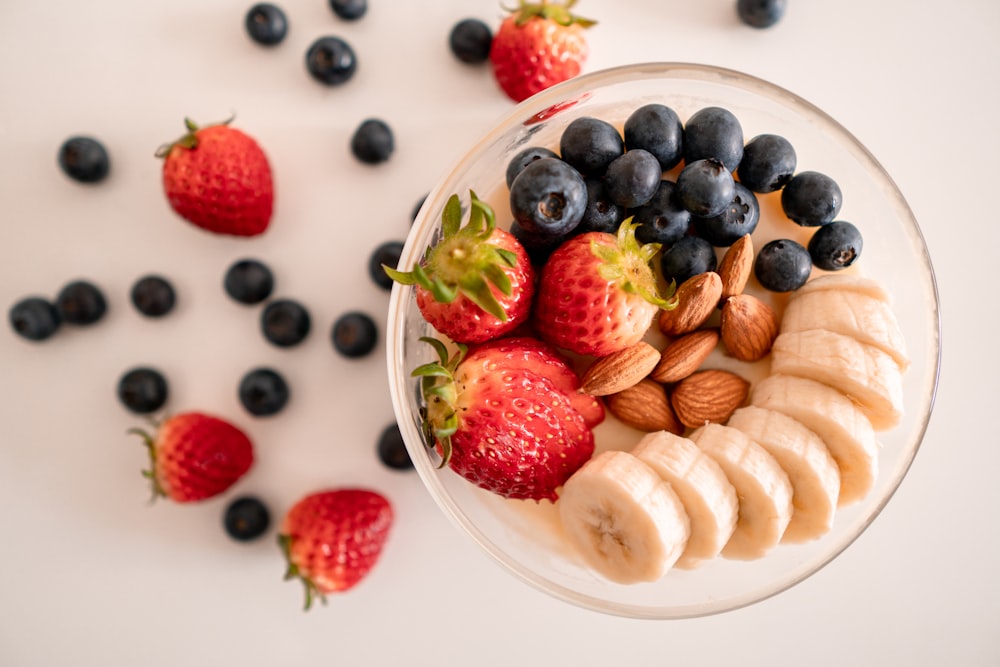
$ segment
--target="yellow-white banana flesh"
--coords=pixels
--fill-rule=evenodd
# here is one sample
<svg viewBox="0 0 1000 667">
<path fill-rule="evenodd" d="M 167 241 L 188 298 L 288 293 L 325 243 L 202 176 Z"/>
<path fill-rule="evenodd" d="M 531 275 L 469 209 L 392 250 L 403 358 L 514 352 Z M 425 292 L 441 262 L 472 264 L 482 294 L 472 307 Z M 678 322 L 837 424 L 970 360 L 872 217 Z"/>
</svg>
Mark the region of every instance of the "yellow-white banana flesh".
<svg viewBox="0 0 1000 667">
<path fill-rule="evenodd" d="M 795 297 L 811 293 L 828 290 L 843 290 L 862 294 L 889 304 L 891 303 L 891 297 L 884 285 L 874 279 L 855 274 L 845 273 L 833 273 L 819 276 L 809 281 L 795 292 Z"/>
</svg>

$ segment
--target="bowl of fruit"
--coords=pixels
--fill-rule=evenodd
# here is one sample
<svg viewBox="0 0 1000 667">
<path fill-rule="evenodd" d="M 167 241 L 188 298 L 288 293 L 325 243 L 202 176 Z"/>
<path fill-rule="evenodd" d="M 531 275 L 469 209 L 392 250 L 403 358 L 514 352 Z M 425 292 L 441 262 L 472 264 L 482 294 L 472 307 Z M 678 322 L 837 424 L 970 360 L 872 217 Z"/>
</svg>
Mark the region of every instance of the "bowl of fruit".
<svg viewBox="0 0 1000 667">
<path fill-rule="evenodd" d="M 396 267 L 386 267 L 394 281 L 387 332 L 388 373 L 397 420 L 418 474 L 444 513 L 502 567 L 536 588 L 581 607 L 621 616 L 666 619 L 709 615 L 745 606 L 784 591 L 827 565 L 871 524 L 902 481 L 919 447 L 933 406 L 939 367 L 939 312 L 933 270 L 919 227 L 898 188 L 870 152 L 836 121 L 795 94 L 746 74 L 702 65 L 651 62 L 578 76 L 521 102 L 459 160 L 425 199 Z"/>
</svg>

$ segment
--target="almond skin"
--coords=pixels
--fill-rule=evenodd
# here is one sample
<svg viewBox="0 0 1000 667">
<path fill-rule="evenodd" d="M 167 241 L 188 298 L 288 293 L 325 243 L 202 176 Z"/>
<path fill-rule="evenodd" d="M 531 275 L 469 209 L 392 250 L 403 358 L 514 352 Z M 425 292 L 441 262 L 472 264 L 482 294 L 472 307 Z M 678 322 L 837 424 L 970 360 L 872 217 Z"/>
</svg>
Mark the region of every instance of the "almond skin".
<svg viewBox="0 0 1000 667">
<path fill-rule="evenodd" d="M 742 361 L 757 361 L 767 356 L 778 334 L 778 324 L 776 315 L 769 305 L 749 294 L 739 294 L 726 299 L 722 308 L 720 329 L 722 340 L 731 356 Z"/>
<path fill-rule="evenodd" d="M 677 336 L 691 332 L 700 327 L 712 314 L 719 302 L 722 291 L 722 281 L 716 272 L 706 272 L 691 277 L 679 286 L 676 293 L 677 305 L 673 310 L 662 310 L 658 320 L 658 326 L 662 333 L 669 336 Z"/>
<path fill-rule="evenodd" d="M 753 243 L 750 235 L 746 234 L 730 246 L 720 262 L 717 270 L 722 283 L 722 293 L 720 298 L 723 302 L 728 298 L 742 293 L 748 281 L 753 269 L 754 253 Z"/>
<path fill-rule="evenodd" d="M 649 432 L 664 430 L 680 436 L 684 431 L 684 425 L 680 423 L 671 406 L 666 388 L 662 385 L 647 378 L 633 386 L 610 396 L 605 399 L 608 410 L 622 422 L 639 430 Z"/>
<path fill-rule="evenodd" d="M 720 339 L 720 335 L 717 329 L 702 329 L 684 335 L 669 343 L 661 353 L 660 361 L 650 374 L 650 378 L 658 382 L 667 384 L 677 382 L 681 380 L 695 372 L 716 347 Z"/>
<path fill-rule="evenodd" d="M 595 396 L 604 396 L 622 391 L 636 384 L 650 373 L 660 360 L 660 352 L 644 340 L 639 342 L 624 349 L 600 358 L 589 367 L 582 377 L 580 391 Z"/>
<path fill-rule="evenodd" d="M 750 383 L 740 376 L 726 370 L 712 369 L 697 372 L 684 379 L 675 386 L 671 395 L 671 404 L 680 422 L 688 428 L 698 428 L 707 423 L 724 423 L 746 400 L 749 391 Z"/>
</svg>

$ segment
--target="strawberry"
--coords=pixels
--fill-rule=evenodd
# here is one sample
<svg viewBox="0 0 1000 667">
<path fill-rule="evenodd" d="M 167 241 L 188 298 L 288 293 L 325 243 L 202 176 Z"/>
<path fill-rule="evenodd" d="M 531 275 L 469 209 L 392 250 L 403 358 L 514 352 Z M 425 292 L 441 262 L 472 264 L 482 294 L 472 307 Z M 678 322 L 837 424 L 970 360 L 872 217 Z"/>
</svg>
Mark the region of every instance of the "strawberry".
<svg viewBox="0 0 1000 667">
<path fill-rule="evenodd" d="M 162 147 L 156 152 L 163 160 L 162 182 L 167 199 L 175 212 L 197 226 L 214 233 L 241 236 L 254 236 L 263 233 L 269 225 L 273 208 L 273 191 L 272 174 L 266 155 L 253 138 L 225 123 L 200 128 L 191 121 L 186 119 L 187 134 L 173 143 Z"/>
<path fill-rule="evenodd" d="M 478 343 L 506 334 L 528 319 L 534 292 L 535 274 L 526 250 L 510 233 L 496 227 L 494 211 L 471 192 L 470 221 L 460 228 L 462 213 L 458 195 L 451 195 L 442 214 L 442 238 L 428 249 L 422 261 L 407 273 L 383 265 L 383 269 L 394 281 L 415 286 L 417 305 L 424 318 L 441 333 L 460 343 Z"/>
<path fill-rule="evenodd" d="M 649 262 L 661 248 L 659 244 L 640 245 L 635 238 L 635 225 L 630 219 L 623 222 L 616 235 L 602 232 L 588 232 L 566 241 L 552 254 L 542 270 L 535 302 L 533 323 L 540 336 L 553 345 L 583 355 L 604 356 L 633 345 L 642 339 L 660 308 L 670 309 L 676 305 L 675 300 L 667 301 L 659 296 L 655 276 Z"/>
<path fill-rule="evenodd" d="M 570 11 L 576 0 L 570 0 L 564 4 L 548 0 L 537 2 L 520 1 L 519 6 L 504 19 L 493 39 L 489 56 L 495 77 L 502 90 L 515 102 L 519 102 L 536 93 L 579 74 L 589 52 L 584 29 L 594 25 L 594 21 L 575 16 Z"/>
<path fill-rule="evenodd" d="M 440 361 L 426 364 L 414 370 L 413 375 L 422 378 L 422 393 L 426 404 L 424 428 L 430 442 L 436 446 L 444 464 L 479 487 L 512 499 L 556 500 L 558 487 L 592 456 L 594 447 L 593 433 L 567 396 L 548 379 L 515 363 L 497 372 L 495 359 L 509 359 L 501 347 L 465 357 L 469 350 L 462 344 L 449 360 L 446 346 L 435 338 L 422 338 L 436 349 Z"/>
<path fill-rule="evenodd" d="M 393 522 L 393 511 L 389 501 L 377 492 L 358 488 L 344 488 L 317 492 L 306 496 L 295 503 L 285 515 L 279 531 L 279 543 L 288 563 L 285 579 L 299 578 L 305 586 L 305 609 L 309 610 L 315 597 L 326 603 L 326 594 L 349 590 L 361 581 L 375 565 L 381 554 Z"/>
<path fill-rule="evenodd" d="M 130 430 L 142 437 L 149 451 L 151 467 L 142 474 L 152 481 L 154 499 L 162 496 L 181 503 L 205 500 L 224 492 L 248 471 L 254 461 L 253 444 L 239 428 L 219 418 L 196 412 L 188 412 L 175 415 L 160 423 L 155 434 L 151 435 L 140 429 Z"/>
</svg>

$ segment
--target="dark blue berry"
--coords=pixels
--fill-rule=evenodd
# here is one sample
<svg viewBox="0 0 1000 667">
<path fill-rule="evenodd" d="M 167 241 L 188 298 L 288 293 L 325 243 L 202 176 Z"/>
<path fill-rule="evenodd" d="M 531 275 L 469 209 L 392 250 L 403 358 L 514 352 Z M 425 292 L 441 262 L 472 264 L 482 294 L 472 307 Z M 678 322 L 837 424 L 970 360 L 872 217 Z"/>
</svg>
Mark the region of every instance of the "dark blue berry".
<svg viewBox="0 0 1000 667">
<path fill-rule="evenodd" d="M 729 247 L 744 235 L 753 233 L 758 224 L 760 216 L 760 210 L 758 201 L 754 193 L 740 183 L 735 183 L 735 193 L 733 199 L 723 212 L 715 216 L 709 217 L 694 217 L 695 232 L 715 247 Z"/>
<path fill-rule="evenodd" d="M 58 155 L 58 162 L 61 168 L 70 178 L 83 183 L 96 183 L 105 179 L 110 171 L 110 160 L 104 145 L 94 138 L 83 136 L 76 136 L 68 139 L 61 145 Z"/>
<path fill-rule="evenodd" d="M 657 158 L 643 148 L 628 151 L 609 164 L 604 178 L 608 194 L 615 203 L 626 208 L 635 208 L 645 204 L 656 194 L 662 175 L 662 169 Z"/>
<path fill-rule="evenodd" d="M 139 414 L 146 414 L 156 411 L 166 403 L 169 394 L 167 381 L 161 372 L 156 369 L 148 367 L 136 367 L 126 372 L 120 377 L 117 388 L 117 395 L 121 403 L 130 411 Z"/>
<path fill-rule="evenodd" d="M 350 146 L 353 155 L 359 160 L 367 164 L 378 164 L 389 159 L 394 149 L 394 138 L 390 127 L 383 121 L 379 119 L 366 119 L 356 130 L 352 137 Z"/>
<path fill-rule="evenodd" d="M 55 305 L 62 321 L 71 324 L 87 326 L 95 323 L 103 318 L 107 310 L 107 304 L 103 293 L 100 288 L 88 281 L 78 280 L 68 284 L 61 289 L 55 300 Z"/>
<path fill-rule="evenodd" d="M 481 20 L 473 18 L 466 18 L 455 24 L 452 29 L 449 36 L 449 47 L 454 56 L 462 62 L 469 64 L 478 64 L 486 62 L 489 56 L 493 37 L 490 27 Z"/>
<path fill-rule="evenodd" d="M 768 243 L 760 249 L 754 264 L 754 272 L 757 279 L 764 288 L 776 292 L 789 292 L 797 289 L 806 283 L 811 272 L 812 262 L 809 252 L 800 243 L 787 239 L 778 239 Z"/>
<path fill-rule="evenodd" d="M 532 264 L 537 267 L 543 266 L 551 254 L 569 235 L 549 235 L 526 231 L 516 220 L 511 222 L 509 231 L 521 244 L 525 249 Z M 582 223 L 571 233 L 578 231 Z"/>
<path fill-rule="evenodd" d="M 511 211 L 517 221 L 526 231 L 549 236 L 561 236 L 567 234 L 579 224 L 587 205 L 587 189 L 584 179 L 572 166 L 557 158 L 542 158 L 529 163 L 515 179 L 510 189 L 509 196 Z"/>
<path fill-rule="evenodd" d="M 771 134 L 762 134 L 751 139 L 744 148 L 743 156 L 737 171 L 740 182 L 754 192 L 767 193 L 779 190 L 792 179 L 797 165 L 797 157 L 794 149 L 790 142 L 782 136 Z"/>
<path fill-rule="evenodd" d="M 663 171 L 667 171 L 680 163 L 683 156 L 683 126 L 676 112 L 663 104 L 651 103 L 636 109 L 625 122 L 623 131 L 626 150 L 643 149 L 654 155 L 660 163 Z"/>
<path fill-rule="evenodd" d="M 385 272 L 384 265 L 396 270 L 404 245 L 403 241 L 387 241 L 376 247 L 370 256 L 368 264 L 368 271 L 371 278 L 381 289 L 390 290 L 394 282 Z"/>
<path fill-rule="evenodd" d="M 61 324 L 61 320 L 55 305 L 48 300 L 40 297 L 27 297 L 14 304 L 10 309 L 8 315 L 9 321 L 15 333 L 26 339 L 34 341 L 43 341 L 55 334 Z"/>
<path fill-rule="evenodd" d="M 813 235 L 808 243 L 807 248 L 815 266 L 823 270 L 834 271 L 843 269 L 851 265 L 860 256 L 863 246 L 862 235 L 855 225 L 849 222 L 838 220 L 820 227 Z"/>
<path fill-rule="evenodd" d="M 608 233 L 615 233 L 627 215 L 627 210 L 612 201 L 602 180 L 595 178 L 585 179 L 587 190 L 587 205 L 583 216 L 575 231 L 582 232 L 598 231 Z"/>
<path fill-rule="evenodd" d="M 512 184 L 515 179 L 527 165 L 541 158 L 546 157 L 556 158 L 559 156 L 555 152 L 547 148 L 538 146 L 532 146 L 522 150 L 517 154 L 508 162 L 505 173 L 505 178 L 508 189 Z"/>
<path fill-rule="evenodd" d="M 338 18 L 345 20 L 357 20 L 361 18 L 366 14 L 368 7 L 367 0 L 329 0 L 329 4 L 331 9 Z"/>
<path fill-rule="evenodd" d="M 394 470 L 409 470 L 414 467 L 397 423 L 392 423 L 385 428 L 381 434 L 377 444 L 377 454 L 381 462 L 387 467 Z"/>
<path fill-rule="evenodd" d="M 281 374 L 270 368 L 256 368 L 245 374 L 238 385 L 238 397 L 241 404 L 252 416 L 269 416 L 279 413 L 287 404 L 290 397 L 289 386 Z"/>
<path fill-rule="evenodd" d="M 378 329 L 374 320 L 364 312 L 353 311 L 342 314 L 334 323 L 331 336 L 334 347 L 341 355 L 351 358 L 358 358 L 366 356 L 373 351 L 378 341 Z"/>
<path fill-rule="evenodd" d="M 243 496 L 235 499 L 227 505 L 224 514 L 223 522 L 226 533 L 235 540 L 243 542 L 253 540 L 262 536 L 268 529 L 270 525 L 270 514 L 266 505 L 258 498 L 251 496 Z"/>
<path fill-rule="evenodd" d="M 563 160 L 572 166 L 584 176 L 602 176 L 610 163 L 624 153 L 624 143 L 617 129 L 608 122 L 591 117 L 581 117 L 572 121 L 564 130 L 560 138 L 560 154 Z"/>
<path fill-rule="evenodd" d="M 704 159 L 714 159 L 724 164 L 730 172 L 736 170 L 742 158 L 744 147 L 744 139 L 741 124 L 733 113 L 721 107 L 706 107 L 693 114 L 685 125 L 683 143 L 684 160 L 688 163 Z"/>
<path fill-rule="evenodd" d="M 798 224 L 804 226 L 819 226 L 831 222 L 839 212 L 842 204 L 842 194 L 838 185 L 830 176 L 814 171 L 804 171 L 794 176 L 782 189 L 781 202 L 785 215 Z"/>
<path fill-rule="evenodd" d="M 264 46 L 273 46 L 283 41 L 287 34 L 288 25 L 285 13 L 280 7 L 270 3 L 258 3 L 251 7 L 245 18 L 245 28 L 252 40 Z"/>
<path fill-rule="evenodd" d="M 306 53 L 306 61 L 307 69 L 313 78 L 322 83 L 330 86 L 341 85 L 353 77 L 357 67 L 357 61 L 355 53 L 351 46 L 343 39 L 333 36 L 325 36 L 314 41 Z"/>
<path fill-rule="evenodd" d="M 231 298 L 238 302 L 249 305 L 260 303 L 270 296 L 274 287 L 274 277 L 269 267 L 259 260 L 251 259 L 242 259 L 231 265 L 224 276 L 224 289 Z"/>
<path fill-rule="evenodd" d="M 176 300 L 175 292 L 171 283 L 160 275 L 150 275 L 141 278 L 133 284 L 130 294 L 130 298 L 137 311 L 149 317 L 160 317 L 166 315 L 174 308 Z"/>
<path fill-rule="evenodd" d="M 263 334 L 266 340 L 279 347 L 290 347 L 300 344 L 307 336 L 311 327 L 311 321 L 308 311 L 299 303 L 290 299 L 280 299 L 268 303 L 261 314 L 261 326 Z"/>
<path fill-rule="evenodd" d="M 676 186 L 674 182 L 665 179 L 660 182 L 657 192 L 648 203 L 634 211 L 635 233 L 636 239 L 642 243 L 660 243 L 665 247 L 674 244 L 687 234 L 692 217 L 689 211 L 682 206 L 676 195 Z"/>
<path fill-rule="evenodd" d="M 747 25 L 756 28 L 766 28 L 775 24 L 782 18 L 787 4 L 786 0 L 737 0 L 736 6 L 738 15 L 741 21 Z"/>
<path fill-rule="evenodd" d="M 666 281 L 675 281 L 677 285 L 696 275 L 715 270 L 717 266 L 717 258 L 714 248 L 705 240 L 695 236 L 685 236 L 663 252 L 660 259 L 661 274 Z"/>
<path fill-rule="evenodd" d="M 681 172 L 676 183 L 677 197 L 682 206 L 696 216 L 709 217 L 720 214 L 731 202 L 735 193 L 735 184 L 731 173 L 722 163 L 714 159 L 701 159 L 687 164 Z"/>
</svg>

